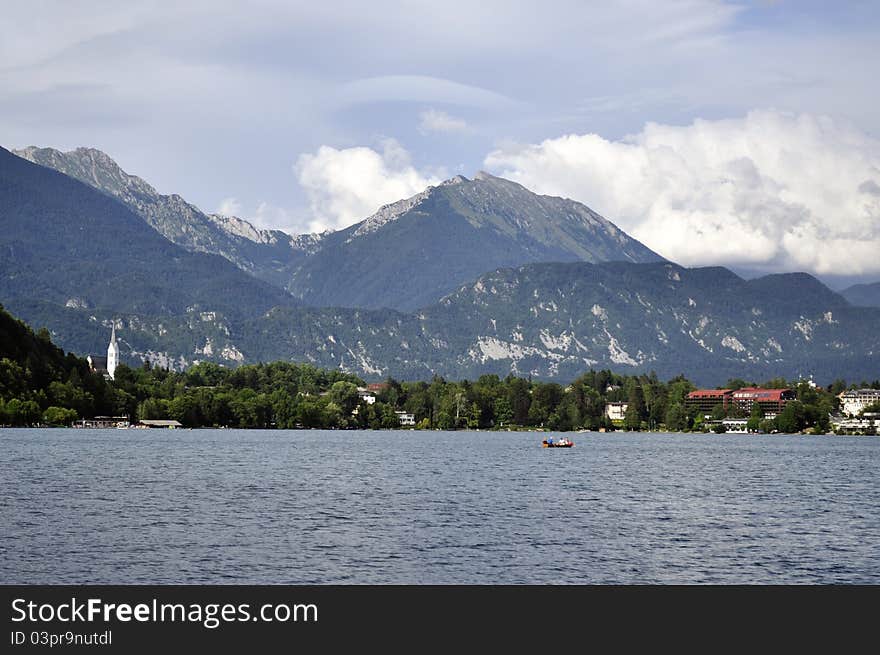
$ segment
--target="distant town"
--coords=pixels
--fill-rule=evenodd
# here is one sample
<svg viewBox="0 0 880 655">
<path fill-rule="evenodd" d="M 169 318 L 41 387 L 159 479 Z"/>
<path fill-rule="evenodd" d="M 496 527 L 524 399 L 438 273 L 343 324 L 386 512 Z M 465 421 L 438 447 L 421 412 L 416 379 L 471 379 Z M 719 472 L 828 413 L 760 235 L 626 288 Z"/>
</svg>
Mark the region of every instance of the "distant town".
<svg viewBox="0 0 880 655">
<path fill-rule="evenodd" d="M 482 375 L 476 380 L 449 381 L 437 376 L 432 381 L 402 382 L 392 379 L 368 384 L 355 375 L 299 363 L 277 362 L 228 368 L 212 363 L 201 363 L 181 372 L 152 366 L 131 367 L 119 362 L 115 327 L 110 331 L 107 355 L 78 358 L 55 347 L 45 329 L 37 333 L 5 312 L 0 313 L 1 328 L 22 346 L 0 358 L 0 426 L 72 426 L 84 428 L 192 428 L 205 427 L 278 429 L 412 429 L 427 430 L 654 431 L 768 434 L 788 433 L 876 435 L 880 422 L 880 380 L 850 384 L 841 379 L 822 387 L 811 379 L 754 381 L 731 380 L 720 389 L 699 389 L 683 376 L 660 382 L 655 374 L 621 375 L 608 370 L 589 370 L 567 385 L 515 376 Z"/>
</svg>

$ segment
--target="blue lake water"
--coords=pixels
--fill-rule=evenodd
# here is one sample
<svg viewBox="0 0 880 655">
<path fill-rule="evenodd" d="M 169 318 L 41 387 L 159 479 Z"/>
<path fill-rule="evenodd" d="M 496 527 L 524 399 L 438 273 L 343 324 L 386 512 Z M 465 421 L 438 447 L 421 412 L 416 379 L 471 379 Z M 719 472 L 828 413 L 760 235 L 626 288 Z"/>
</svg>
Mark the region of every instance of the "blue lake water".
<svg viewBox="0 0 880 655">
<path fill-rule="evenodd" d="M 0 430 L 0 583 L 443 583 L 880 583 L 880 437 L 835 437 L 592 433 L 574 434 L 573 449 L 542 449 L 538 433 L 177 430 Z"/>
</svg>

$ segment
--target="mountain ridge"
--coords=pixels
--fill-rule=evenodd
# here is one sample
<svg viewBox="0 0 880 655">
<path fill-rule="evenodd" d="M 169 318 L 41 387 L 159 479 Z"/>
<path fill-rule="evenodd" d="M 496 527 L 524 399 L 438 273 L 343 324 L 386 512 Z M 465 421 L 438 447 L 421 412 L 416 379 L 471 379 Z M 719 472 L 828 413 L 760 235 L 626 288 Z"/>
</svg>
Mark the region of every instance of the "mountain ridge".
<svg viewBox="0 0 880 655">
<path fill-rule="evenodd" d="M 474 181 L 459 175 L 405 199 L 384 206 L 365 220 L 326 236 L 317 254 L 303 261 L 287 289 L 306 304 L 374 309 L 385 307 L 407 312 L 432 303 L 488 270 L 543 261 L 606 261 L 618 259 L 640 262 L 665 260 L 581 203 L 550 196 L 538 196 L 517 183 L 481 172 Z"/>
<path fill-rule="evenodd" d="M 844 289 L 840 292 L 850 303 L 857 306 L 870 307 L 880 307 L 880 282 L 857 284 Z"/>
<path fill-rule="evenodd" d="M 11 152 L 28 161 L 61 172 L 119 200 L 170 241 L 190 251 L 220 255 L 248 273 L 283 288 L 298 262 L 312 251 L 320 239 L 320 235 L 303 235 L 293 237 L 279 230 L 262 230 L 241 218 L 205 213 L 178 194 L 163 195 L 142 178 L 125 172 L 109 155 L 95 148 L 81 147 L 64 153 L 55 149 L 31 146 Z"/>
<path fill-rule="evenodd" d="M 430 379 L 434 376 L 475 379 L 484 373 L 526 375 L 539 379 L 567 381 L 587 370 L 608 368 L 625 374 L 655 372 L 667 378 L 681 373 L 711 387 L 732 377 L 763 378 L 812 374 L 819 380 L 841 377 L 873 379 L 880 361 L 879 310 L 852 307 L 829 295 L 830 305 L 804 300 L 799 308 L 777 308 L 773 299 L 754 292 L 750 283 L 721 268 L 688 269 L 672 264 L 590 263 L 535 263 L 489 272 L 433 305 L 413 313 L 341 308 L 279 307 L 237 322 L 218 315 L 213 323 L 190 317 L 153 318 L 125 315 L 117 335 L 129 355 L 176 367 L 207 360 L 230 364 L 280 360 L 297 361 L 357 374 L 367 379 Z M 108 332 L 109 316 L 69 307 L 63 320 L 52 318 L 51 331 L 70 344 L 64 332 L 90 326 L 99 342 Z M 235 358 L 222 358 L 221 352 L 238 353 Z M 161 324 L 168 336 L 156 336 Z M 173 342 L 177 351 L 164 350 Z"/>
<path fill-rule="evenodd" d="M 127 173 L 107 154 L 89 147 L 66 152 L 32 146 L 16 152 L 20 157 L 74 177 L 122 201 L 168 239 L 191 251 L 219 254 L 249 273 L 287 291 L 311 306 L 386 307 L 408 311 L 431 303 L 489 269 L 540 261 L 660 261 L 664 259 L 584 205 L 568 199 L 534 194 L 520 184 L 480 171 L 471 179 L 458 175 L 412 196 L 383 206 L 360 222 L 337 232 L 292 236 L 280 231 L 260 230 L 244 219 L 204 213 L 178 195 L 163 196 L 141 178 Z"/>
<path fill-rule="evenodd" d="M 669 262 L 583 262 L 571 251 L 551 251 L 545 242 L 558 233 L 559 224 L 546 222 L 558 206 L 576 212 L 565 225 L 615 238 L 589 208 L 543 199 L 499 178 L 474 181 L 460 176 L 408 203 L 387 207 L 378 228 L 358 237 L 355 251 L 342 247 L 362 223 L 321 238 L 318 250 L 333 246 L 355 261 L 323 259 L 336 267 L 337 294 L 357 285 L 356 293 L 380 295 L 397 275 L 392 291 L 421 306 L 413 310 L 299 306 L 291 295 L 246 273 L 219 255 L 190 252 L 170 242 L 121 201 L 73 178 L 0 149 L 0 301 L 34 326 L 47 326 L 65 349 L 84 353 L 105 347 L 109 327 L 116 324 L 124 358 L 178 368 L 203 360 L 232 365 L 255 361 L 294 360 L 356 373 L 368 378 L 475 377 L 485 373 L 530 375 L 542 379 L 570 380 L 588 368 L 613 368 L 627 372 L 684 373 L 703 383 L 716 384 L 735 376 L 756 378 L 812 372 L 849 378 L 874 375 L 880 359 L 877 329 L 880 310 L 855 307 L 807 274 L 783 274 L 746 281 L 724 267 L 688 269 Z M 422 267 L 439 266 L 447 283 L 470 274 L 475 265 L 489 267 L 445 290 L 425 284 L 430 276 L 405 275 L 397 266 L 407 253 L 422 253 Z M 571 261 L 516 263 L 529 251 L 569 258 Z M 517 222 L 533 221 L 520 241 L 503 237 L 504 231 L 519 235 Z M 460 258 L 446 248 L 466 242 L 471 250 Z M 519 198 L 547 207 L 524 212 Z"/>
<path fill-rule="evenodd" d="M 179 314 L 195 308 L 223 312 L 235 317 L 279 305 L 295 305 L 295 300 L 284 292 L 243 272 L 223 258 L 212 254 L 189 252 L 167 240 L 121 202 L 72 177 L 43 166 L 37 165 L 0 148 L 0 247 L 5 255 L 0 261 L 0 290 L 10 303 L 17 298 L 36 299 L 64 306 L 159 314 Z"/>
</svg>

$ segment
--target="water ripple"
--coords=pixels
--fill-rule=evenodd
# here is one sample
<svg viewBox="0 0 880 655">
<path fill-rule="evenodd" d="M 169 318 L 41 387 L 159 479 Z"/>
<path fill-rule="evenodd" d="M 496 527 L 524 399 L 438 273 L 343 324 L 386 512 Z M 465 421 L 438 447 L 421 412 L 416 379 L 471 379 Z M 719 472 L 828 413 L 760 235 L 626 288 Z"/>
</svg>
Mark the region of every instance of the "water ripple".
<svg viewBox="0 0 880 655">
<path fill-rule="evenodd" d="M 380 583 L 794 583 L 880 583 L 880 489 L 875 479 L 880 463 L 880 439 L 629 434 L 581 434 L 576 449 L 548 452 L 534 434 L 279 431 L 163 431 L 11 430 L 0 430 L 0 519 L 5 528 L 0 545 L 0 583 Z"/>
</svg>

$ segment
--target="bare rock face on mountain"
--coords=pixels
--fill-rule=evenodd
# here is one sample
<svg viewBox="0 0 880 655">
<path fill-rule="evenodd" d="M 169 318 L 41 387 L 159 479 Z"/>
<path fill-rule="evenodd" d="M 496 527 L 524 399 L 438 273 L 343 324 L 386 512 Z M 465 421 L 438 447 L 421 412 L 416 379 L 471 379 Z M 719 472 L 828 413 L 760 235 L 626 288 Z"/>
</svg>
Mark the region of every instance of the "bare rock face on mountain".
<svg viewBox="0 0 880 655">
<path fill-rule="evenodd" d="M 486 273 L 434 305 L 409 314 L 383 309 L 280 307 L 236 318 L 221 312 L 170 316 L 104 312 L 73 307 L 52 310 L 15 303 L 34 324 L 47 325 L 61 344 L 80 352 L 106 341 L 108 320 L 115 318 L 124 328 L 123 356 L 181 368 L 205 359 L 227 365 L 282 360 L 303 362 L 353 373 L 368 379 L 430 380 L 436 374 L 452 379 L 475 379 L 483 374 L 516 375 L 568 382 L 590 369 L 610 369 L 620 373 L 655 373 L 666 379 L 681 373 L 701 385 L 716 386 L 730 378 L 761 379 L 815 375 L 818 380 L 874 379 L 880 362 L 879 309 L 854 307 L 807 274 L 778 275 L 746 281 L 724 268 L 686 269 L 669 263 L 639 264 L 620 262 L 593 264 L 579 262 L 562 264 L 540 263 Z"/>
<path fill-rule="evenodd" d="M 320 249 L 301 264 L 288 288 L 297 297 L 311 305 L 371 308 L 386 307 L 406 311 L 426 306 L 488 270 L 537 262 L 588 262 L 623 261 L 638 263 L 664 261 L 661 257 L 586 206 L 571 200 L 534 194 L 520 184 L 480 172 L 471 180 L 460 175 L 407 199 L 387 205 L 362 222 L 325 237 Z"/>
<path fill-rule="evenodd" d="M 880 335 L 876 332 L 880 309 L 854 307 L 810 275 L 797 273 L 745 280 L 722 267 L 688 269 L 669 263 L 536 263 L 487 273 L 434 304 L 409 315 L 380 310 L 313 309 L 279 310 L 267 313 L 252 325 L 261 336 L 240 347 L 245 356 L 268 360 L 280 355 L 345 370 L 370 378 L 429 379 L 434 375 L 471 379 L 489 373 L 571 381 L 588 369 L 608 369 L 628 373 L 656 371 L 664 379 L 682 373 L 698 383 L 713 386 L 733 377 L 764 379 L 814 374 L 819 380 L 875 378 L 880 358 Z"/>
<path fill-rule="evenodd" d="M 320 241 L 320 235 L 306 235 L 293 237 L 279 230 L 261 230 L 241 218 L 205 213 L 178 195 L 163 195 L 141 178 L 127 173 L 110 157 L 101 151 L 91 148 L 79 148 L 65 153 L 51 148 L 29 147 L 12 152 L 20 157 L 68 175 L 121 201 L 167 239 L 191 252 L 201 252 L 220 255 L 254 276 L 282 287 L 287 283 L 299 262 L 315 250 Z"/>
</svg>

